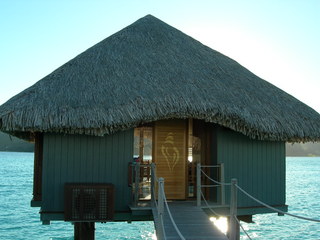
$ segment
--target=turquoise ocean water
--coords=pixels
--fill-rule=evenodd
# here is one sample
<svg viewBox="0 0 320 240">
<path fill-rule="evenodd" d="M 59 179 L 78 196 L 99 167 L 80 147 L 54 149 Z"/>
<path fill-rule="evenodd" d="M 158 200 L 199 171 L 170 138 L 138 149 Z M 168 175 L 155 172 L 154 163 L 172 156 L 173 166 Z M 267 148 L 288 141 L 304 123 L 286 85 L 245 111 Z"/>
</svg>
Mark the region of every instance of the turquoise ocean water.
<svg viewBox="0 0 320 240">
<path fill-rule="evenodd" d="M 39 208 L 30 208 L 30 201 L 32 197 L 33 157 L 33 153 L 22 153 L 0 152 L 0 239 L 14 239 L 18 240 L 23 239 L 60 240 L 73 239 L 73 227 L 70 223 L 60 222 L 54 222 L 50 225 L 42 225 L 39 219 Z M 287 201 L 290 213 L 301 215 L 313 218 L 320 219 L 320 158 L 287 158 Z M 305 239 L 320 239 L 320 223 L 305 221 L 286 216 L 280 217 L 275 214 L 266 214 L 264 215 L 256 215 L 254 218 L 255 224 L 243 224 L 252 239 L 288 239 L 292 240 Z M 135 222 L 131 224 L 125 223 L 118 223 L 96 224 L 96 239 L 154 239 L 154 227 L 152 222 Z M 240 239 L 247 239 L 243 235 Z"/>
</svg>

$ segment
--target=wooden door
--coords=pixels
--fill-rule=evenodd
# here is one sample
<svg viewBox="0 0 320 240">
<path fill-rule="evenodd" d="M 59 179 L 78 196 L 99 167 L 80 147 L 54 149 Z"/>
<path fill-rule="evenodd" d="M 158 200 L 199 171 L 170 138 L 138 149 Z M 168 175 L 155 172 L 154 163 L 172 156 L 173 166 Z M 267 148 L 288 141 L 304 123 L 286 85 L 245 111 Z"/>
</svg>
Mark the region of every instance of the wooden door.
<svg viewBox="0 0 320 240">
<path fill-rule="evenodd" d="M 186 199 L 186 179 L 187 171 L 186 173 L 187 151 L 187 124 L 186 120 L 163 120 L 155 122 L 154 133 L 154 145 L 153 152 L 154 156 L 153 158 L 156 165 L 156 171 L 158 177 L 163 177 L 165 182 L 165 191 L 167 199 Z"/>
</svg>

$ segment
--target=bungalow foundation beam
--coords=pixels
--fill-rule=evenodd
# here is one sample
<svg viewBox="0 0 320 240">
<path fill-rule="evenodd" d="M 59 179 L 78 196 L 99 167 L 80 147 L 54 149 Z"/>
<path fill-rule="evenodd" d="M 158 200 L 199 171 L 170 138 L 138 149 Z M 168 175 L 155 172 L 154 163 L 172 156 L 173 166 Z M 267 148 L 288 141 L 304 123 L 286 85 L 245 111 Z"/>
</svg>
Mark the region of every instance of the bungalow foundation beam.
<svg viewBox="0 0 320 240">
<path fill-rule="evenodd" d="M 95 238 L 95 223 L 93 222 L 75 222 L 74 225 L 74 240 L 94 240 Z"/>
</svg>

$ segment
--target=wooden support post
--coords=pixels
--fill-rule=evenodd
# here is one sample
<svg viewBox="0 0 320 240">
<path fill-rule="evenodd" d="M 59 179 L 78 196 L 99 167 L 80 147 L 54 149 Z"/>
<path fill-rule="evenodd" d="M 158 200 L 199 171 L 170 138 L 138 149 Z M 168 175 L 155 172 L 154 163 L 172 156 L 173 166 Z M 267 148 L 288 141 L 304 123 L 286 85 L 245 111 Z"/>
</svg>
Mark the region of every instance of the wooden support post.
<svg viewBox="0 0 320 240">
<path fill-rule="evenodd" d="M 163 178 L 159 178 L 158 187 L 158 216 L 159 218 L 163 216 L 164 208 L 164 200 L 163 196 L 162 189 L 164 186 L 164 180 Z"/>
<path fill-rule="evenodd" d="M 232 240 L 239 240 L 240 238 L 240 227 L 235 217 L 237 217 L 237 186 L 236 188 L 237 183 L 237 179 L 232 179 L 231 181 L 231 185 L 230 204 L 230 210 L 229 229 L 229 239 Z"/>
<path fill-rule="evenodd" d="M 164 190 L 164 178 L 160 177 L 158 181 L 158 216 L 158 220 L 157 235 L 158 239 L 165 239 L 164 224 L 163 220 L 164 210 L 164 194 L 163 196 Z"/>
<path fill-rule="evenodd" d="M 156 199 L 155 198 L 155 163 L 151 163 L 151 206 L 154 206 L 154 203 Z"/>
<path fill-rule="evenodd" d="M 140 129 L 140 136 L 139 140 L 140 138 L 139 145 L 139 157 L 140 163 L 143 163 L 144 153 L 144 129 L 142 126 Z"/>
<path fill-rule="evenodd" d="M 224 163 L 220 163 L 220 181 L 221 183 L 225 183 L 224 168 Z M 222 184 L 220 187 L 221 191 L 221 205 L 225 205 L 225 185 Z"/>
<path fill-rule="evenodd" d="M 200 163 L 197 163 L 197 182 L 196 180 L 197 184 L 197 206 L 201 206 L 201 167 Z"/>
<path fill-rule="evenodd" d="M 139 187 L 140 183 L 140 164 L 138 161 L 135 166 L 135 181 L 134 198 L 134 206 L 137 206 L 138 205 L 139 195 L 140 185 Z"/>
<path fill-rule="evenodd" d="M 95 238 L 95 223 L 93 222 L 75 222 L 74 225 L 74 240 L 94 240 Z"/>
<path fill-rule="evenodd" d="M 43 155 L 43 134 L 39 133 L 35 133 L 34 157 L 34 162 L 33 189 L 33 198 L 31 204 L 36 207 L 41 206 L 40 201 L 41 203 L 42 197 L 42 175 Z"/>
</svg>

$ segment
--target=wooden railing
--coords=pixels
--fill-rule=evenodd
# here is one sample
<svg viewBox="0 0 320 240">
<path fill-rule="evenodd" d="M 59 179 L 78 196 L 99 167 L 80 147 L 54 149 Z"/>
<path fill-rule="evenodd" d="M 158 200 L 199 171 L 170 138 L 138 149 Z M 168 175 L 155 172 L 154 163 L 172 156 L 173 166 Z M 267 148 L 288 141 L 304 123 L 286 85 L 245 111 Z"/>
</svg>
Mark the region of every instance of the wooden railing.
<svg viewBox="0 0 320 240">
<path fill-rule="evenodd" d="M 200 189 L 205 188 L 220 188 L 220 203 L 221 205 L 225 205 L 225 185 L 220 183 L 224 183 L 225 179 L 224 174 L 224 165 L 225 164 L 221 163 L 218 165 L 201 165 L 199 162 L 197 165 L 197 206 L 201 206 L 201 199 L 202 193 L 201 195 L 202 190 Z M 220 176 L 218 180 L 214 180 L 203 171 L 202 168 L 217 168 L 219 171 L 219 176 Z M 203 175 L 208 179 L 214 183 L 215 184 L 211 184 L 205 185 L 201 183 L 202 175 Z"/>
<path fill-rule="evenodd" d="M 143 196 L 143 188 L 148 188 L 150 193 L 151 191 L 151 186 L 147 186 L 152 183 L 150 182 L 151 178 L 151 164 L 142 164 L 139 162 L 132 162 L 134 163 L 129 163 L 128 176 L 128 181 L 129 179 L 128 185 L 132 187 L 132 201 L 134 206 L 137 206 L 140 199 L 140 195 L 142 194 Z"/>
</svg>

